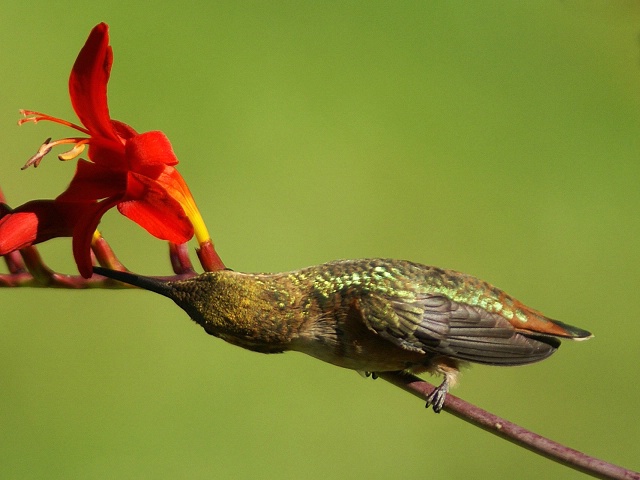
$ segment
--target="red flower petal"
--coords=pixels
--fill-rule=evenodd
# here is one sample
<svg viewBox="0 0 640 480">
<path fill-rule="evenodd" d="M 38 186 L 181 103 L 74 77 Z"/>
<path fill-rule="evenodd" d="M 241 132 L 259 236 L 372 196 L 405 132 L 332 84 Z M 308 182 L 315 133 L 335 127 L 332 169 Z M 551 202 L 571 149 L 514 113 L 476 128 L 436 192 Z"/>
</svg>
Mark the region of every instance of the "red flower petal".
<svg viewBox="0 0 640 480">
<path fill-rule="evenodd" d="M 0 220 L 0 255 L 57 237 L 71 236 L 75 225 L 91 206 L 91 204 L 80 204 L 61 202 L 50 200 L 36 200 L 24 204 L 13 210 L 4 209 L 4 213 Z"/>
<path fill-rule="evenodd" d="M 72 246 L 74 258 L 80 274 L 85 278 L 91 277 L 92 273 L 91 245 L 94 233 L 103 215 L 120 201 L 120 197 L 113 197 L 104 200 L 96 204 L 90 204 L 91 206 L 86 213 L 77 223 L 73 231 L 73 237 Z"/>
<path fill-rule="evenodd" d="M 118 204 L 118 210 L 124 215 L 141 226 L 149 233 L 157 238 L 178 244 L 185 243 L 193 237 L 194 229 L 185 214 L 180 215 L 174 210 L 158 210 L 158 205 L 148 202 L 146 198 L 144 201 L 132 201 L 122 202 Z"/>
<path fill-rule="evenodd" d="M 0 220 L 0 255 L 4 255 L 11 252 L 25 247 L 35 243 L 37 237 L 38 221 L 37 215 L 32 212 L 5 213 Z"/>
<path fill-rule="evenodd" d="M 189 240 L 194 234 L 193 226 L 187 217 L 180 203 L 156 182 L 144 176 L 133 174 L 130 174 L 127 196 L 130 200 L 121 201 L 118 205 L 118 210 L 127 217 L 137 223 L 155 237 L 175 243 L 183 243 Z"/>
<path fill-rule="evenodd" d="M 100 23 L 93 29 L 78 56 L 72 70 L 69 81 L 69 90 L 73 107 L 79 119 L 90 132 L 93 137 L 102 137 L 106 139 L 118 141 L 118 138 L 111 123 L 107 101 L 107 84 L 109 79 L 112 62 L 112 50 L 109 45 L 108 26 L 104 23 Z"/>
<path fill-rule="evenodd" d="M 65 192 L 58 196 L 56 200 L 70 202 L 93 202 L 104 198 L 123 194 L 126 190 L 127 180 L 127 174 L 123 171 L 115 171 L 100 164 L 96 164 L 83 160 L 78 160 L 74 177 Z"/>
<path fill-rule="evenodd" d="M 127 140 L 133 137 L 139 133 L 130 126 L 122 122 L 115 120 L 111 120 L 112 125 L 118 136 L 125 140 Z"/>
<path fill-rule="evenodd" d="M 110 141 L 106 141 L 100 137 L 92 137 L 89 144 L 88 158 L 96 164 L 101 164 L 106 168 L 123 171 L 128 169 L 128 165 L 124 154 L 125 150 L 123 144 Z"/>
<path fill-rule="evenodd" d="M 181 202 L 186 201 L 190 201 L 195 204 L 191 193 L 186 183 L 178 170 L 172 167 L 166 167 L 160 175 L 155 180 L 160 184 L 176 199 Z"/>
<path fill-rule="evenodd" d="M 152 178 L 156 178 L 163 170 L 165 165 L 172 166 L 177 164 L 178 160 L 166 135 L 159 131 L 153 131 L 140 134 L 127 141 L 125 148 L 125 153 L 129 166 L 130 170 L 140 173 Z"/>
</svg>

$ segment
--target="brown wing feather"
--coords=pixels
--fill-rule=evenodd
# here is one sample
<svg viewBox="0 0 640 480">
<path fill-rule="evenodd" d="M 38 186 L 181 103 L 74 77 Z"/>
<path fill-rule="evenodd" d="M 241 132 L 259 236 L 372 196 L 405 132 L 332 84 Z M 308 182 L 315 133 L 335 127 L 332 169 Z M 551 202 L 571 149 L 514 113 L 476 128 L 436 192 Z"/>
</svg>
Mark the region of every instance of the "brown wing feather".
<svg viewBox="0 0 640 480">
<path fill-rule="evenodd" d="M 389 341 L 408 350 L 426 353 L 435 353 L 478 363 L 497 365 L 516 365 L 536 362 L 549 356 L 557 349 L 560 343 L 556 338 L 545 336 L 534 336 L 516 331 L 509 321 L 499 315 L 487 312 L 481 308 L 455 302 L 441 295 L 425 295 L 411 301 L 400 299 L 389 299 L 371 294 L 360 303 L 364 321 L 368 328 Z"/>
</svg>

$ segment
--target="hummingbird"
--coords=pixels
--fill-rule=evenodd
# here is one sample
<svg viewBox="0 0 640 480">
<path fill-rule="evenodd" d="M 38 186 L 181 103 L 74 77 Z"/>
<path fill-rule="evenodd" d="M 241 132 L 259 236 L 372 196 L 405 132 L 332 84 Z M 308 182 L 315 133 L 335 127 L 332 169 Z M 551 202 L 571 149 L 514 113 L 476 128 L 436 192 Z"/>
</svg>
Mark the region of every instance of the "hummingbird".
<svg viewBox="0 0 640 480">
<path fill-rule="evenodd" d="M 593 336 L 590 332 L 547 317 L 486 282 L 467 274 L 402 260 L 382 259 L 361 259 L 336 261 L 283 273 L 240 273 L 228 269 L 204 273 L 185 280 L 166 280 L 94 266 L 94 273 L 169 297 L 209 334 L 235 345 L 260 353 L 301 352 L 331 364 L 374 376 L 379 372 L 406 371 L 417 374 L 426 372 L 443 376 L 442 382 L 428 398 L 426 406 L 440 413 L 449 389 L 456 384 L 461 367 L 469 362 L 488 365 L 511 366 L 534 363 L 548 357 L 558 349 L 561 339 L 583 340 Z"/>
</svg>

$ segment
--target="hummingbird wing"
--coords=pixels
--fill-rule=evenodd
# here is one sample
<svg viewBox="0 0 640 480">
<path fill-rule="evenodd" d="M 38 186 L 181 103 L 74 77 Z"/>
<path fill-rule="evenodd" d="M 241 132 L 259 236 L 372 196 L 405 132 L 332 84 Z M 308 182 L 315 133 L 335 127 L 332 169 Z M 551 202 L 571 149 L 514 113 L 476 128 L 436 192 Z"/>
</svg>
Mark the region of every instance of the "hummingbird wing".
<svg viewBox="0 0 640 480">
<path fill-rule="evenodd" d="M 498 314 L 489 312 L 479 307 L 456 302 L 442 295 L 432 294 L 423 295 L 411 300 L 399 298 L 390 299 L 373 293 L 359 300 L 359 305 L 364 323 L 370 330 L 396 345 L 411 351 L 421 352 L 427 354 L 438 354 L 473 362 L 494 365 L 515 365 L 531 363 L 544 359 L 553 353 L 561 343 L 556 338 L 540 335 L 531 335 L 518 331 L 503 317 Z"/>
</svg>

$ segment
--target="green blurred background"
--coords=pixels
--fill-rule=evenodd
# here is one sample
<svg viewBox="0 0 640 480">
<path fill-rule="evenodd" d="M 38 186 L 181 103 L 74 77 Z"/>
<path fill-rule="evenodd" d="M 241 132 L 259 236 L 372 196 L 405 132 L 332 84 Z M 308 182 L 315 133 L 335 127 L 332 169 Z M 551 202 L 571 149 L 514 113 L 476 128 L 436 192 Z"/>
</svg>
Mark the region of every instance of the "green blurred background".
<svg viewBox="0 0 640 480">
<path fill-rule="evenodd" d="M 506 369 L 477 366 L 466 372 L 455 394 L 535 431 L 600 458 L 640 470 L 640 426 L 638 420 L 639 256 L 640 3 L 634 0 L 536 2 L 191 2 L 119 2 L 6 2 L 0 14 L 0 182 L 11 205 L 58 194 L 71 179 L 74 163 L 59 164 L 53 155 L 36 170 L 18 170 L 45 138 L 71 134 L 54 124 L 15 126 L 20 107 L 75 120 L 66 89 L 70 68 L 93 24 L 109 22 L 115 61 L 109 90 L 111 114 L 141 131 L 159 129 L 167 132 L 225 263 L 239 271 L 286 271 L 339 258 L 394 257 L 461 270 L 488 280 L 549 315 L 593 331 L 596 339 L 580 344 L 565 344 L 557 355 L 538 365 Z M 168 300 L 138 291 L 74 291 L 19 289 L 0 291 L 0 478 L 576 478 L 580 475 L 443 414 L 425 411 L 420 401 L 382 381 L 374 382 L 297 353 L 269 356 L 247 352 L 206 335 Z M 169 274 L 166 247 L 113 211 L 106 216 L 100 228 L 130 269 L 149 274 Z M 40 249 L 54 268 L 74 273 L 68 238 L 47 243 Z"/>
</svg>

